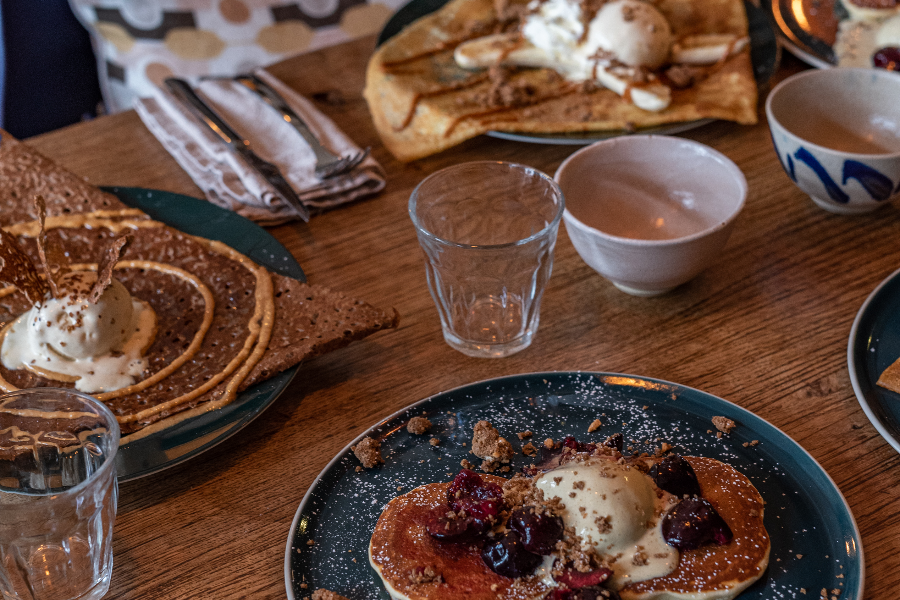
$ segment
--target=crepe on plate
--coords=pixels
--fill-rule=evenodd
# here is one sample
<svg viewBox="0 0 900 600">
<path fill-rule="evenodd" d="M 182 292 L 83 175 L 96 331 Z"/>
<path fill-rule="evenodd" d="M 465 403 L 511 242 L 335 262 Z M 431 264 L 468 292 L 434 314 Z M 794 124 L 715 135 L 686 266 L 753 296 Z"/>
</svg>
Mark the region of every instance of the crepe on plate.
<svg viewBox="0 0 900 600">
<path fill-rule="evenodd" d="M 503 74 L 501 91 L 495 69 L 466 70 L 454 62 L 454 50 L 463 42 L 510 27 L 508 20 L 500 19 L 493 0 L 452 0 L 441 9 L 414 22 L 379 47 L 369 61 L 364 94 L 375 125 L 386 147 L 401 161 L 415 160 L 441 151 L 490 130 L 532 133 L 562 133 L 628 130 L 707 118 L 723 119 L 751 125 L 757 121 L 757 90 L 748 46 L 700 72 L 687 87 L 673 89 L 669 107 L 656 112 L 639 109 L 626 98 L 591 82 L 574 83 L 548 68 L 513 68 Z M 749 30 L 743 0 L 659 0 L 653 4 L 668 19 L 675 41 L 702 34 L 729 34 L 745 39 Z M 658 72 L 664 77 L 665 64 Z"/>
<path fill-rule="evenodd" d="M 93 187 L 0 130 L 0 226 L 17 237 L 19 244 L 37 265 L 36 237 L 40 231 L 33 200 L 37 194 L 46 199 L 46 246 L 67 252 L 67 266 L 93 270 L 102 249 L 120 234 L 127 231 L 133 238 L 114 274 L 133 296 L 152 305 L 158 320 L 157 336 L 146 354 L 149 365 L 142 380 L 123 390 L 94 394 L 108 405 L 119 421 L 124 435 L 134 438 L 168 426 L 185 417 L 226 405 L 241 391 L 307 359 L 331 351 L 383 329 L 397 327 L 397 311 L 385 311 L 333 291 L 270 272 L 224 244 L 182 233 L 119 201 L 116 197 Z M 25 370 L 11 370 L 0 365 L 0 391 L 40 386 L 69 387 L 73 384 L 52 381 Z M 0 326 L 7 324 L 32 306 L 19 289 L 0 286 Z M 4 445 L 4 415 L 0 413 L 0 451 Z"/>
</svg>

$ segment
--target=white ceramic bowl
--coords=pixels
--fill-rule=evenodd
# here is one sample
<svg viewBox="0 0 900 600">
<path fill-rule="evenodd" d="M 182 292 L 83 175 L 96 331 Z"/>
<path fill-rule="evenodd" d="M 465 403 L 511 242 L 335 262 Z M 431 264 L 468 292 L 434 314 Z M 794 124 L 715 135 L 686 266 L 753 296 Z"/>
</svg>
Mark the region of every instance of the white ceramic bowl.
<svg viewBox="0 0 900 600">
<path fill-rule="evenodd" d="M 738 167 L 724 155 L 703 144 L 675 137 L 651 135 L 632 135 L 600 141 L 575 152 L 561 164 L 554 176 L 567 200 L 563 218 L 568 236 L 584 261 L 620 289 L 632 295 L 651 296 L 664 293 L 692 279 L 717 259 L 731 232 L 736 217 L 744 206 L 747 190 L 746 179 Z"/>
<path fill-rule="evenodd" d="M 775 150 L 786 173 L 819 206 L 834 213 L 849 214 L 868 212 L 900 197 L 900 74 L 880 69 L 835 68 L 805 71 L 785 79 L 772 90 L 766 101 L 766 113 Z"/>
</svg>

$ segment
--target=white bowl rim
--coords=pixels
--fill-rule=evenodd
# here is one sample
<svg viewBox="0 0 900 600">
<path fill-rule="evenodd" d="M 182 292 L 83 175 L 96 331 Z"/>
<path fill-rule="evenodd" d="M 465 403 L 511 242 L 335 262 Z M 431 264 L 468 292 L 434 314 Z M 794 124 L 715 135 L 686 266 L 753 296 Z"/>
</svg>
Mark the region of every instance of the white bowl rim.
<svg viewBox="0 0 900 600">
<path fill-rule="evenodd" d="M 797 81 L 805 78 L 820 77 L 833 77 L 851 72 L 855 72 L 864 75 L 868 75 L 891 81 L 896 81 L 900 86 L 900 76 L 891 71 L 883 69 L 855 67 L 837 67 L 828 69 L 814 69 L 802 71 L 788 77 L 777 84 L 768 94 L 765 103 L 765 111 L 767 120 L 771 126 L 772 121 L 777 123 L 787 134 L 817 150 L 828 154 L 873 159 L 892 159 L 900 157 L 900 150 L 887 153 L 862 153 L 838 150 L 812 142 L 796 134 L 779 121 L 774 115 L 771 107 L 774 97 L 786 87 Z"/>
<path fill-rule="evenodd" d="M 729 158 L 714 148 L 696 141 L 675 136 L 652 134 L 635 134 L 598 141 L 575 152 L 565 159 L 555 171 L 553 179 L 559 184 L 558 176 L 566 165 L 578 155 L 589 152 L 593 148 L 602 145 L 613 145 L 617 143 L 628 143 L 632 141 L 655 140 L 666 140 L 655 142 L 668 144 L 676 141 L 699 147 L 716 156 L 724 167 L 731 171 L 737 181 L 740 191 L 741 198 L 730 214 L 710 227 L 688 235 L 672 238 L 651 240 L 625 237 L 611 234 L 586 224 L 573 215 L 566 204 L 563 211 L 563 220 L 589 232 L 594 233 L 604 239 L 628 246 L 655 248 L 662 248 L 681 244 L 706 237 L 730 225 L 745 207 L 748 191 L 748 183 L 742 170 Z"/>
</svg>

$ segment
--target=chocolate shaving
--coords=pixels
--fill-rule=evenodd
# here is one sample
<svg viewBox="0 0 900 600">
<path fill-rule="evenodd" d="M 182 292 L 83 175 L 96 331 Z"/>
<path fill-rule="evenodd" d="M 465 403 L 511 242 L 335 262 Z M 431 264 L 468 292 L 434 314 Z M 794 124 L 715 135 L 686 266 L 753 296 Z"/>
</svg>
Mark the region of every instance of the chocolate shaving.
<svg viewBox="0 0 900 600">
<path fill-rule="evenodd" d="M 38 194 L 34 199 L 35 207 L 38 213 L 38 218 L 40 225 L 40 231 L 36 241 L 40 260 L 40 265 L 44 273 L 46 282 L 49 287 L 52 298 L 59 298 L 59 291 L 55 280 L 52 275 L 52 271 L 47 256 L 45 223 L 46 219 L 46 203 L 42 195 Z"/>
<path fill-rule="evenodd" d="M 125 247 L 130 243 L 133 238 L 128 234 L 124 234 L 115 239 L 111 245 L 104 252 L 98 265 L 97 278 L 88 296 L 89 302 L 94 303 L 98 301 L 105 290 L 111 284 L 113 277 L 113 271 L 116 264 L 120 259 Z"/>
<path fill-rule="evenodd" d="M 47 284 L 41 277 L 35 266 L 19 245 L 16 237 L 0 228 L 0 282 L 14 286 L 23 292 L 31 304 L 40 304 L 49 290 Z"/>
</svg>

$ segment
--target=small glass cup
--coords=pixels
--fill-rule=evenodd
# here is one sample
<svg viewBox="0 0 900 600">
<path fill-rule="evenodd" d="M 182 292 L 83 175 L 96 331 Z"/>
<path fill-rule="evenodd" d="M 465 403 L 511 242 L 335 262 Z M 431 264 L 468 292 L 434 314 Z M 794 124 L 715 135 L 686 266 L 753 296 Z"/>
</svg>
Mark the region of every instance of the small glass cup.
<svg viewBox="0 0 900 600">
<path fill-rule="evenodd" d="M 98 600 L 108 592 L 112 569 L 112 530 L 115 517 L 118 491 L 116 477 L 115 457 L 119 444 L 120 430 L 114 415 L 105 405 L 91 397 L 71 390 L 55 388 L 34 388 L 0 395 L 0 598 L 6 600 Z"/>
<path fill-rule="evenodd" d="M 563 194 L 552 178 L 531 167 L 504 162 L 480 161 L 451 166 L 429 176 L 414 189 L 409 202 L 409 213 L 425 256 L 427 281 L 439 313 L 446 342 L 456 350 L 473 357 L 504 357 L 528 348 L 538 327 L 541 298 L 552 271 L 553 254 L 564 203 Z"/>
</svg>

